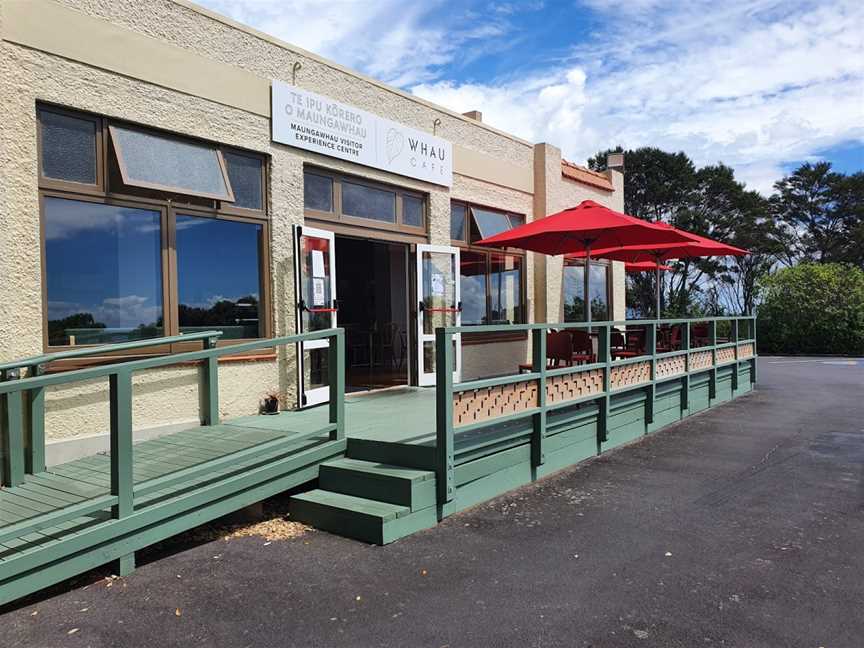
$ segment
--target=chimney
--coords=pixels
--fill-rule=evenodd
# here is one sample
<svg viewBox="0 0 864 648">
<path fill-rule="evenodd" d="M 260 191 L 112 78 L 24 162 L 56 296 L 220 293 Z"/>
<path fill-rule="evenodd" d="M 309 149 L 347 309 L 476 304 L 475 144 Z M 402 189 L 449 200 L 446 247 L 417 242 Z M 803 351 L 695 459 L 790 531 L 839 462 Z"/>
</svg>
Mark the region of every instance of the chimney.
<svg viewBox="0 0 864 648">
<path fill-rule="evenodd" d="M 475 110 L 474 110 L 463 113 L 463 117 L 464 116 L 477 121 L 482 122 L 482 112 Z"/>
<path fill-rule="evenodd" d="M 607 155 L 607 169 L 614 170 L 624 173 L 624 153 L 611 153 Z"/>
</svg>

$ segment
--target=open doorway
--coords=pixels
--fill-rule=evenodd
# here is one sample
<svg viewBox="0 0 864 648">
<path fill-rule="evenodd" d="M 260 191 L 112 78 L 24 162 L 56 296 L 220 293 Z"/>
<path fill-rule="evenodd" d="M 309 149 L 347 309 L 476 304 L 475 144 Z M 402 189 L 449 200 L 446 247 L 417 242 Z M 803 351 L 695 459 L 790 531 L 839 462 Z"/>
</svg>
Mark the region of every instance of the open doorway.
<svg viewBox="0 0 864 648">
<path fill-rule="evenodd" d="M 408 288 L 408 247 L 403 244 L 336 236 L 336 276 L 339 307 L 339 325 L 346 330 L 346 390 L 353 392 L 408 384 L 409 375 Z"/>
</svg>

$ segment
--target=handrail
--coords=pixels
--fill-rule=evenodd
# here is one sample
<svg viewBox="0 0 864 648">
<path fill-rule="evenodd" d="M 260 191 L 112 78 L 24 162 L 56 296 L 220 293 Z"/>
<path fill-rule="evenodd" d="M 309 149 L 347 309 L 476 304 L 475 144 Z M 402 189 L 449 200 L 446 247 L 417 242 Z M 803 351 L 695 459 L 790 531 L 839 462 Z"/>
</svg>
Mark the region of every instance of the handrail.
<svg viewBox="0 0 864 648">
<path fill-rule="evenodd" d="M 32 376 L 0 382 L 0 413 L 0 441 L 6 450 L 0 476 L 4 485 L 17 486 L 23 482 L 25 474 L 45 471 L 45 417 L 44 400 L 46 387 L 108 377 L 109 385 L 110 425 L 110 498 L 81 504 L 101 508 L 111 506 L 113 519 L 121 519 L 135 512 L 132 433 L 132 377 L 135 372 L 176 364 L 199 363 L 199 416 L 203 425 L 215 425 L 220 421 L 219 406 L 218 361 L 220 357 L 261 348 L 290 345 L 315 340 L 329 339 L 328 353 L 329 383 L 329 435 L 332 440 L 343 440 L 345 436 L 345 340 L 344 329 L 334 328 L 315 332 L 264 339 L 220 347 L 215 347 L 215 340 L 221 333 L 217 331 L 165 338 L 160 340 L 186 341 L 203 338 L 206 347 L 201 350 L 128 361 L 119 360 L 108 364 L 46 375 L 38 371 Z M 67 507 L 22 522 L 10 531 L 0 524 L 0 531 L 24 535 L 43 526 L 61 522 L 76 513 L 80 516 L 78 509 Z M 29 436 L 31 442 L 26 454 L 24 440 Z M 27 366 L 34 359 L 27 359 L 19 366 Z"/>
<path fill-rule="evenodd" d="M 473 333 L 496 333 L 520 331 L 528 331 L 552 328 L 559 330 L 600 328 L 606 326 L 643 326 L 659 324 L 679 325 L 690 323 L 709 323 L 721 321 L 728 321 L 755 320 L 755 315 L 736 315 L 732 316 L 719 316 L 669 319 L 627 320 L 592 321 L 590 324 L 586 322 L 565 322 L 547 323 L 455 326 L 442 327 L 447 333 L 469 335 Z"/>
<path fill-rule="evenodd" d="M 334 336 L 333 332 L 341 329 L 325 329 L 317 332 L 274 338 L 269 338 L 227 346 L 142 359 L 132 361 L 112 363 L 54 374 L 23 378 L 12 382 L 0 382 L 0 394 L 26 389 L 58 385 L 109 376 L 118 372 L 118 365 L 132 372 L 177 364 L 200 361 L 212 357 L 216 358 L 253 350 L 328 338 Z"/>
<path fill-rule="evenodd" d="M 646 423 L 653 423 L 656 388 L 659 383 L 675 380 L 682 381 L 681 411 L 689 410 L 690 376 L 697 373 L 710 372 L 709 397 L 715 399 L 718 367 L 735 366 L 731 379 L 733 392 L 738 389 L 738 363 L 750 362 L 750 383 L 756 383 L 756 344 L 755 315 L 735 315 L 731 316 L 617 321 L 466 326 L 437 328 L 435 332 L 436 408 L 436 428 L 435 465 L 439 505 L 445 505 L 455 497 L 455 433 L 519 419 L 531 419 L 531 461 L 535 468 L 545 462 L 546 415 L 567 406 L 595 401 L 598 405 L 597 444 L 607 441 L 611 396 L 646 390 Z M 452 344 L 455 335 L 529 331 L 532 335 L 531 350 L 532 362 L 530 372 L 485 379 L 454 383 Z M 519 390 L 519 383 L 533 383 L 531 391 L 536 393 L 536 400 L 524 401 L 525 388 L 520 390 L 524 400 L 517 406 L 504 406 L 498 415 L 479 422 L 473 421 L 456 426 L 454 422 L 454 396 L 474 398 L 470 393 L 501 387 Z M 548 368 L 546 354 L 546 331 L 551 330 L 581 330 L 590 328 L 597 333 L 597 361 L 588 365 Z M 644 348 L 640 355 L 616 360 L 612 357 L 611 334 L 618 326 L 644 326 Z M 547 403 L 547 380 L 591 373 L 593 389 L 581 395 Z M 657 351 L 660 326 L 681 326 L 680 349 Z M 694 324 L 705 324 L 704 342 L 697 346 L 691 344 Z M 728 322 L 728 331 L 724 326 L 722 342 L 718 337 L 718 324 Z"/>
<path fill-rule="evenodd" d="M 34 356 L 0 364 L 0 371 L 6 371 L 47 364 L 56 361 L 122 351 L 152 346 L 217 338 L 223 335 L 222 331 L 212 330 L 201 332 L 138 340 L 126 342 L 84 347 Z"/>
</svg>

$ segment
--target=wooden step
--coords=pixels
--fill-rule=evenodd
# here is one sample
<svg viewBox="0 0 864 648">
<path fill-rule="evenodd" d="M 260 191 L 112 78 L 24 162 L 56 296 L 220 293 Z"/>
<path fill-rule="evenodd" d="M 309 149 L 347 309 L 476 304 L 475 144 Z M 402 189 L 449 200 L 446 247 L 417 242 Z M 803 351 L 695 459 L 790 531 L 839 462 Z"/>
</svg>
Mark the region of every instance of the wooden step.
<svg viewBox="0 0 864 648">
<path fill-rule="evenodd" d="M 413 512 L 436 505 L 435 478 L 434 472 L 387 464 L 346 458 L 325 463 L 320 467 L 319 484 L 323 490 L 409 507 Z"/>
<path fill-rule="evenodd" d="M 437 508 L 433 506 L 414 512 L 407 506 L 374 500 L 321 489 L 317 489 L 291 497 L 291 518 L 329 532 L 375 544 L 385 544 L 423 529 L 437 525 Z"/>
</svg>

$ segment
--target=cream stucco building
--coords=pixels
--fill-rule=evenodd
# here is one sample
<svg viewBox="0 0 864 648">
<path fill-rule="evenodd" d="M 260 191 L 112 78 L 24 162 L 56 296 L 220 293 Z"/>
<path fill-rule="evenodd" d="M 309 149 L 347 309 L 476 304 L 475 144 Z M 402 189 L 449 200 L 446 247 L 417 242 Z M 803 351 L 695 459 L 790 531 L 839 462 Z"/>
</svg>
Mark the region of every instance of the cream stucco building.
<svg viewBox="0 0 864 648">
<path fill-rule="evenodd" d="M 481 250 L 471 244 L 479 238 L 590 199 L 623 211 L 623 170 L 620 163 L 601 175 L 565 161 L 553 143 L 531 143 L 482 123 L 479 113 L 459 115 L 182 0 L 0 0 L 0 169 L 0 362 L 65 348 L 211 329 L 225 329 L 224 341 L 286 334 L 337 323 L 348 331 L 348 384 L 353 390 L 429 382 L 429 342 L 419 321 L 422 310 L 428 324 L 564 321 L 565 271 L 561 257 Z M 381 119 L 394 130 L 392 154 L 402 154 L 402 129 L 442 143 L 448 173 L 440 181 L 363 163 L 275 141 L 274 84 L 283 84 Z M 233 357 L 220 368 L 220 407 L 225 418 L 255 412 L 267 391 L 278 391 L 285 406 L 309 404 L 323 370 L 316 349 L 304 349 L 299 373 L 296 353 Z M 108 425 L 107 390 L 99 382 L 54 389 L 47 394 L 49 461 L 105 447 Z M 180 366 L 136 375 L 134 421 L 139 437 L 198 423 L 197 368 Z M 506 373 L 527 356 L 525 337 L 462 338 L 461 371 L 468 378 Z M 625 319 L 623 264 L 597 265 L 604 285 L 597 300 L 607 319 Z M 166 354 L 181 345 L 137 351 Z M 69 368 L 60 361 L 49 370 Z"/>
</svg>

